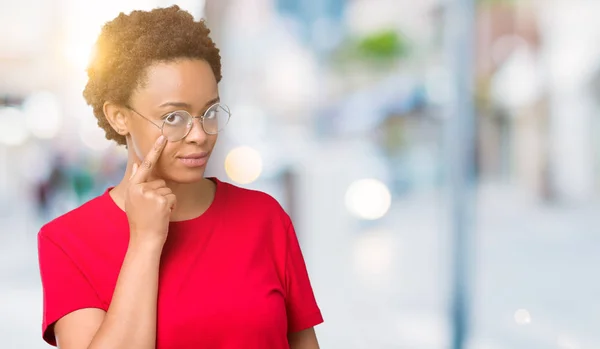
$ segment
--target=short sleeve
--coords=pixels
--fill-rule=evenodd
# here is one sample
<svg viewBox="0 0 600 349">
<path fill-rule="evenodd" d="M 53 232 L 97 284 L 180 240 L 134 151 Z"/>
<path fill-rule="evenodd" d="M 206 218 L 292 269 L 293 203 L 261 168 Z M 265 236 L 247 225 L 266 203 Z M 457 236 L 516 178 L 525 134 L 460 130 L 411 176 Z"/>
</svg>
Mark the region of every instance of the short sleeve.
<svg viewBox="0 0 600 349">
<path fill-rule="evenodd" d="M 320 310 L 317 304 L 309 278 L 307 270 L 300 246 L 293 226 L 290 222 L 287 232 L 286 270 L 285 268 L 286 297 L 286 308 L 288 316 L 288 332 L 291 333 L 300 331 L 317 325 L 323 322 L 323 318 Z"/>
<path fill-rule="evenodd" d="M 102 302 L 84 274 L 69 256 L 65 253 L 61 247 L 40 232 L 38 236 L 38 254 L 40 271 L 43 290 L 43 316 L 42 327 L 43 339 L 51 345 L 56 346 L 56 342 L 53 326 L 56 321 L 75 310 L 87 308 L 103 308 Z"/>
</svg>

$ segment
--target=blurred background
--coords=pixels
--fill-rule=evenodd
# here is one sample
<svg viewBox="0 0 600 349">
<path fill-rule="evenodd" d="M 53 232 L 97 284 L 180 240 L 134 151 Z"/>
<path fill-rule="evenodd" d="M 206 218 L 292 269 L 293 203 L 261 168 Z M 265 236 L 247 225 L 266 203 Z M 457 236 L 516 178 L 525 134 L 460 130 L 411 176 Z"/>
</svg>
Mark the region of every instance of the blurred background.
<svg viewBox="0 0 600 349">
<path fill-rule="evenodd" d="M 600 347 L 600 281 L 591 279 L 600 263 L 600 44 L 600 0 L 300 0 L 183 0 L 175 3 L 208 23 L 223 58 L 222 100 L 230 106 L 233 115 L 209 164 L 209 174 L 245 187 L 263 190 L 276 197 L 293 217 L 325 323 L 316 328 L 322 348 L 417 349 L 458 348 L 464 334 L 463 349 L 580 349 Z M 42 298 L 37 261 L 36 234 L 43 223 L 89 200 L 120 180 L 125 164 L 125 151 L 106 140 L 81 94 L 86 81 L 84 70 L 100 26 L 122 12 L 172 5 L 172 0 L 1 0 L 0 7 L 0 336 L 3 348 L 47 348 L 40 337 Z"/>
</svg>

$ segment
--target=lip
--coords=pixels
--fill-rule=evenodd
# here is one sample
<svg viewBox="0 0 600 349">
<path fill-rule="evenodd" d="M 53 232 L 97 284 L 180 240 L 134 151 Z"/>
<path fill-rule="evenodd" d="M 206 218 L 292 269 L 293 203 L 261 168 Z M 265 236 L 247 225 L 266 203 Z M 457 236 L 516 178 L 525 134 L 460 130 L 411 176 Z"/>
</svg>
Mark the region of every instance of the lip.
<svg viewBox="0 0 600 349">
<path fill-rule="evenodd" d="M 209 153 L 205 152 L 201 152 L 203 153 L 198 153 L 186 154 L 188 155 L 178 157 L 178 160 L 184 165 L 191 168 L 200 167 L 204 166 L 207 162 Z"/>
<path fill-rule="evenodd" d="M 178 158 L 183 159 L 197 159 L 204 158 L 208 156 L 208 152 L 203 152 L 199 153 L 194 153 L 183 156 L 179 156 Z"/>
</svg>

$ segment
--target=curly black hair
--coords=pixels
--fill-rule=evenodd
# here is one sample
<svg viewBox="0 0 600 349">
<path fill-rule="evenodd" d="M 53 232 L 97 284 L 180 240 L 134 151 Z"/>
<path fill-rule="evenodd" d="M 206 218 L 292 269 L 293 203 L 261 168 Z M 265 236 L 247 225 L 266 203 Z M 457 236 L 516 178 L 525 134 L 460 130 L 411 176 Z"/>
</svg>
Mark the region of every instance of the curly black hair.
<svg viewBox="0 0 600 349">
<path fill-rule="evenodd" d="M 125 137 L 117 133 L 110 125 L 103 112 L 103 105 L 107 101 L 123 105 L 127 105 L 134 90 L 144 82 L 146 69 L 151 65 L 158 62 L 168 62 L 182 58 L 203 59 L 210 65 L 217 81 L 221 81 L 221 59 L 219 50 L 209 36 L 210 32 L 203 20 L 195 21 L 191 14 L 175 5 L 167 8 L 159 8 L 149 11 L 134 11 L 128 15 L 121 13 L 114 19 L 104 25 L 95 46 L 94 55 L 87 69 L 88 81 L 83 93 L 85 100 L 92 108 L 99 125 L 105 132 L 107 140 L 113 140 L 122 146 L 126 144 Z"/>
</svg>

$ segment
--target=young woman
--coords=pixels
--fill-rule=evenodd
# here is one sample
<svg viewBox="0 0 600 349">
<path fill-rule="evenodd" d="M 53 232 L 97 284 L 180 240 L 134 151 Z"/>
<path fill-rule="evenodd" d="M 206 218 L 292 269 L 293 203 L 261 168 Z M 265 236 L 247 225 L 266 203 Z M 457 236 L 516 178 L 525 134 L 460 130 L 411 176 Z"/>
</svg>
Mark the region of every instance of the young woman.
<svg viewBox="0 0 600 349">
<path fill-rule="evenodd" d="M 97 42 L 95 55 L 88 69 L 88 81 L 84 94 L 107 138 L 127 147 L 128 165 L 122 181 L 98 197 L 43 226 L 38 235 L 39 259 L 44 294 L 43 339 L 63 349 L 284 349 L 317 349 L 318 345 L 313 327 L 323 321 L 312 290 L 301 251 L 290 218 L 273 198 L 264 193 L 243 189 L 214 178 L 204 178 L 204 171 L 220 131 L 225 127 L 230 117 L 229 110 L 220 100 L 218 83 L 221 79 L 220 55 L 203 21 L 195 22 L 190 14 L 175 7 L 122 14 L 104 26 Z"/>
</svg>

